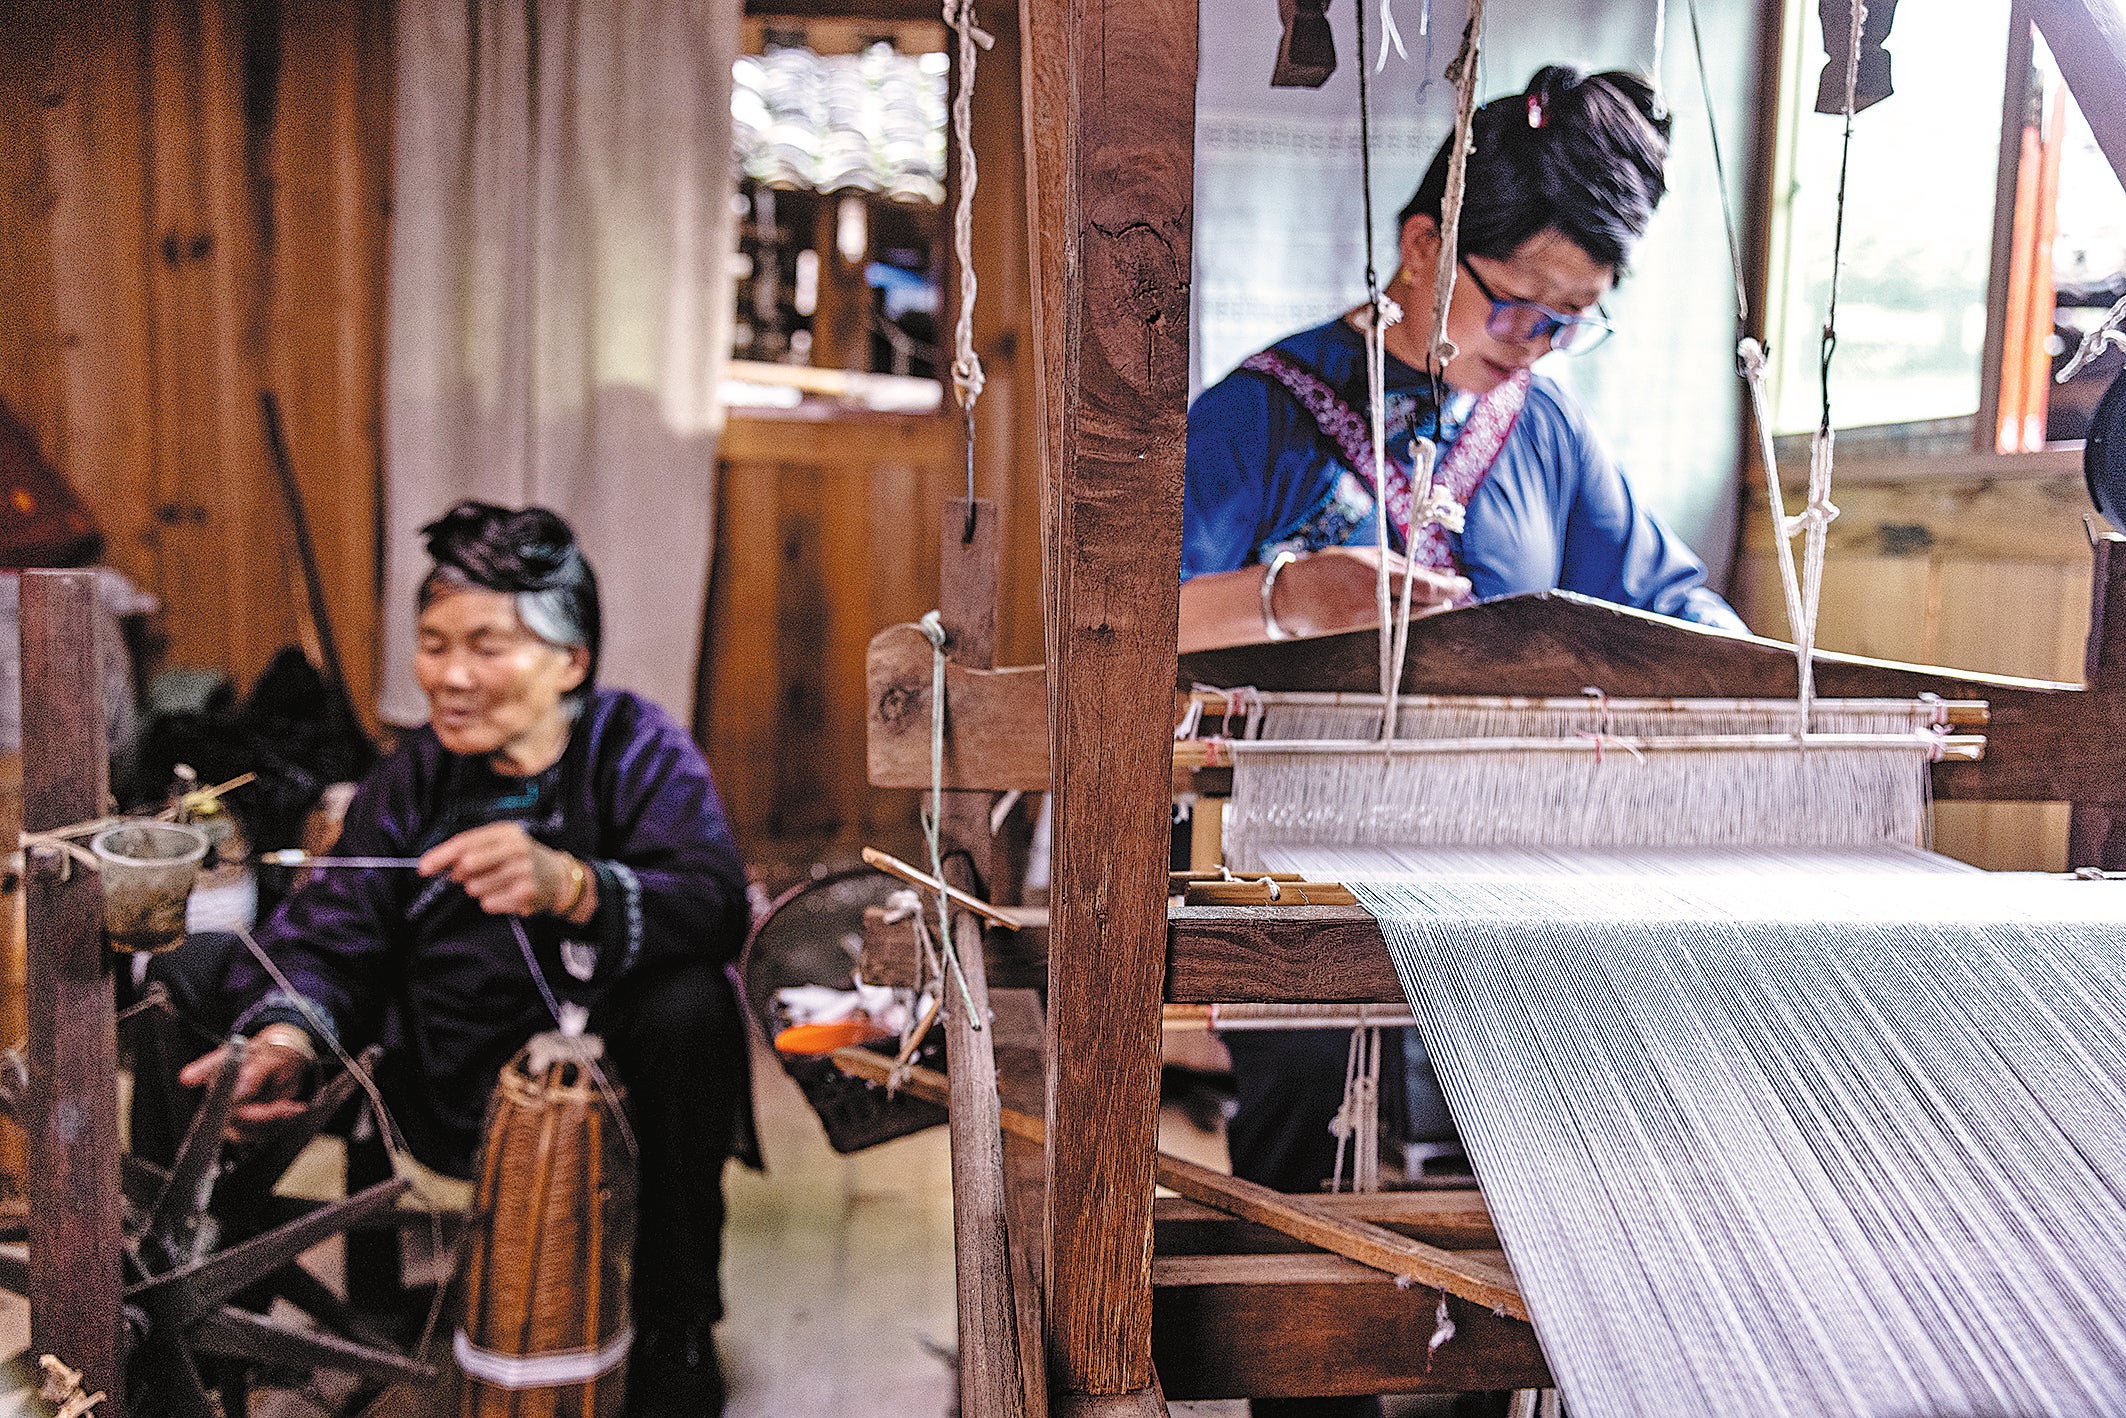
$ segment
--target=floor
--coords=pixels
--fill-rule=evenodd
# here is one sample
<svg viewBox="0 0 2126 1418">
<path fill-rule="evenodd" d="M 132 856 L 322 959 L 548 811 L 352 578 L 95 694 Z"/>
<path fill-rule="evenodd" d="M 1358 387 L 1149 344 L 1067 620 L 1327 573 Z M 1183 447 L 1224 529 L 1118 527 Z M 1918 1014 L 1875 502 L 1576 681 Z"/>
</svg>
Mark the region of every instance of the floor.
<svg viewBox="0 0 2126 1418">
<path fill-rule="evenodd" d="M 941 1127 L 849 1155 L 835 1154 L 794 1083 L 765 1055 L 754 1066 L 758 1112 L 770 1170 L 764 1175 L 733 1166 L 727 1175 L 729 1207 L 725 1260 L 727 1316 L 718 1337 L 732 1391 L 727 1418 L 789 1418 L 793 1415 L 892 1415 L 896 1418 L 945 1418 L 954 1413 L 954 1299 L 948 1140 Z M 0 1418 L 25 1414 L 35 1378 L 20 1351 L 28 1343 L 27 1310 L 21 1299 L 0 1290 L 0 1354 L 17 1356 L 0 1372 Z M 1225 1168 L 1224 1140 L 1168 1108 L 1161 1120 L 1161 1146 L 1205 1165 Z M 253 1409 L 258 1418 L 323 1418 L 333 1385 L 319 1392 L 262 1394 Z M 337 1184 L 336 1144 L 321 1144 L 291 1176 L 291 1189 L 309 1191 Z M 1245 1418 L 1246 1406 L 1236 1401 L 1173 1404 L 1176 1418 Z M 336 1280 L 340 1257 L 334 1240 L 303 1258 L 320 1274 Z M 1388 1409 L 1399 1418 L 1444 1412 L 1439 1400 L 1399 1400 Z"/>
</svg>

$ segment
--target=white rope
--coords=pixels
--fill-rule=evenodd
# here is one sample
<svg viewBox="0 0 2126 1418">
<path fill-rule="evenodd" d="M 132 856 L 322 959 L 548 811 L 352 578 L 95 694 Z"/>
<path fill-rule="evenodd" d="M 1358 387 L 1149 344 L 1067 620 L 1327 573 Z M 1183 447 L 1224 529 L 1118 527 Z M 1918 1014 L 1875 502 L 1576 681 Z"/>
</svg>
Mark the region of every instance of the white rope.
<svg viewBox="0 0 2126 1418">
<path fill-rule="evenodd" d="M 974 0 L 944 0 L 943 19 L 957 37 L 958 80 L 950 115 L 959 158 L 960 184 L 954 220 L 954 251 L 959 270 L 961 294 L 955 329 L 954 357 L 951 370 L 957 396 L 971 423 L 974 406 L 984 387 L 984 374 L 973 340 L 973 320 L 978 285 L 973 255 L 973 201 L 977 184 L 977 166 L 971 134 L 971 94 L 977 67 L 977 48 L 988 49 L 994 38 L 975 24 Z"/>
<path fill-rule="evenodd" d="M 937 941 L 975 1031 L 983 1029 L 982 1012 L 976 1008 L 952 936 L 940 838 L 943 783 L 943 754 L 946 718 L 946 635 L 939 612 L 933 609 L 918 621 L 919 628 L 933 646 L 931 760 L 932 780 L 930 796 L 920 815 L 933 877 L 940 887 L 936 894 L 938 926 Z"/>
<path fill-rule="evenodd" d="M 1474 113 L 1484 7 L 1484 0 L 1471 0 L 1460 49 L 1445 74 L 1457 84 L 1456 118 L 1443 198 L 1438 267 L 1435 278 L 1433 327 L 1430 350 L 1434 370 L 1441 373 L 1458 352 L 1447 336 L 1448 315 L 1457 275 L 1459 230 L 1464 194 L 1466 168 Z"/>
<path fill-rule="evenodd" d="M 1390 555 L 1385 418 L 1385 329 L 1402 314 L 1399 307 L 1384 294 L 1376 292 L 1369 307 L 1365 340 L 1367 367 L 1367 396 L 1372 457 L 1371 477 L 1374 497 L 1377 559 L 1375 586 L 1381 694 L 1388 707 L 1382 722 L 1382 739 L 1392 739 L 1393 701 L 1399 682 L 1399 663 L 1394 658 L 1394 636 L 1389 564 Z M 1404 582 L 1407 595 L 1409 577 Z"/>
<path fill-rule="evenodd" d="M 1438 447 L 1430 437 L 1413 440 L 1412 511 L 1399 599 L 1391 598 L 1386 480 L 1385 397 L 1385 331 L 1403 317 L 1401 306 L 1373 287 L 1371 248 L 1370 134 L 1368 101 L 1361 68 L 1361 144 L 1366 191 L 1369 301 L 1366 335 L 1369 423 L 1372 445 L 1378 562 L 1375 580 L 1381 691 L 1384 706 L 1379 739 L 1390 753 L 1395 740 L 1396 702 L 1413 607 L 1416 540 L 1424 526 L 1435 522 L 1459 532 L 1462 509 L 1431 480 Z M 1469 136 L 1473 120 L 1483 0 L 1472 0 L 1461 48 L 1446 74 L 1457 81 L 1457 107 L 1442 214 L 1431 350 L 1437 395 L 1438 375 L 1457 352 L 1446 336 L 1447 310 L 1452 297 Z M 1383 65 L 1390 36 L 1399 52 L 1405 52 L 1387 0 L 1382 0 Z M 1421 32 L 1429 32 L 1430 3 L 1421 14 Z M 1359 0 L 1361 43 L 1365 2 Z"/>
<path fill-rule="evenodd" d="M 1379 1081 L 1381 1065 L 1381 1028 L 1370 1022 L 1367 1005 L 1357 1006 L 1359 1025 L 1350 1032 L 1343 1100 L 1328 1127 L 1337 1140 L 1329 1191 L 1342 1192 L 1346 1155 L 1351 1156 L 1351 1192 L 1370 1193 L 1379 1191 Z"/>
</svg>

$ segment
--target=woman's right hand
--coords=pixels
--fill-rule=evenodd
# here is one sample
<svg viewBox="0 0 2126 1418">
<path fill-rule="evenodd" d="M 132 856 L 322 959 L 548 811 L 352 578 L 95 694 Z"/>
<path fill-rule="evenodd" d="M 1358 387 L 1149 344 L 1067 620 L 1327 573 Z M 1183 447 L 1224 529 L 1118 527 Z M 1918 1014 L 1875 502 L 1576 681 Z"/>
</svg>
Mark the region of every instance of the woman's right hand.
<svg viewBox="0 0 2126 1418">
<path fill-rule="evenodd" d="M 1378 572 L 1384 554 L 1374 546 L 1338 546 L 1325 548 L 1287 564 L 1273 588 L 1273 609 L 1281 628 L 1292 636 L 1308 636 L 1372 628 L 1379 623 L 1377 596 Z M 1391 616 L 1400 605 L 1404 575 L 1410 578 L 1412 616 L 1416 617 L 1448 608 L 1471 590 L 1467 578 L 1412 565 L 1401 555 L 1390 551 L 1384 555 L 1388 567 Z"/>
<path fill-rule="evenodd" d="M 246 1144 L 255 1142 L 278 1125 L 301 1115 L 307 1106 L 298 1099 L 310 1062 L 300 1050 L 266 1039 L 263 1032 L 250 1040 L 237 1076 L 234 1101 L 224 1135 L 230 1141 Z M 194 1060 L 178 1073 L 179 1082 L 188 1087 L 207 1087 L 218 1074 L 229 1053 L 227 1045 Z"/>
</svg>

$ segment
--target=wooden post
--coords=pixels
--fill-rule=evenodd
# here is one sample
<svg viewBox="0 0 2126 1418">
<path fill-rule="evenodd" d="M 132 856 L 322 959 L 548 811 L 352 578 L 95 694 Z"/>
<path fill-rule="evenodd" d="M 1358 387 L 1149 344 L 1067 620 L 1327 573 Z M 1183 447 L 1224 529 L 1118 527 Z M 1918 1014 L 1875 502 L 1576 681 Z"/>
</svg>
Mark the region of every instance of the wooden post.
<svg viewBox="0 0 2126 1418">
<path fill-rule="evenodd" d="M 1193 0 L 1027 0 L 1025 36 L 1036 77 L 1063 75 L 1062 88 L 1036 86 L 1027 109 L 1029 130 L 1060 130 L 1064 171 L 1040 170 L 1037 204 L 1047 212 L 1060 194 L 1062 262 L 1039 250 L 1044 370 L 1060 374 L 1046 414 L 1055 445 L 1044 460 L 1051 751 L 1055 829 L 1052 861 L 1048 1067 L 1047 1306 L 1052 1385 L 1071 1394 L 1134 1400 L 1095 1405 L 1105 1411 L 1153 1411 L 1150 1254 L 1166 896 L 1188 342 L 1197 15 Z M 1035 144 L 1038 163 L 1058 149 Z"/>
<path fill-rule="evenodd" d="M 999 1093 L 979 919 L 964 910 L 952 912 L 953 938 L 979 1018 L 971 1017 L 963 1001 L 948 993 L 945 1017 L 949 1080 L 959 1366 L 959 1411 L 967 1418 L 1020 1418 L 1047 1410 L 1038 1372 L 1029 1373 L 1023 1363 L 1009 1251 Z M 998 555 L 996 507 L 987 500 L 948 499 L 941 520 L 940 617 L 947 633 L 947 653 L 959 663 L 981 668 L 994 667 Z M 954 791 L 939 804 L 947 881 L 960 889 L 985 891 L 990 878 L 989 794 Z"/>
<path fill-rule="evenodd" d="M 2090 622 L 2085 655 L 2085 680 L 2091 692 L 2106 695 L 2126 694 L 2126 535 L 2107 533 L 2095 537 Z M 2091 866 L 2112 870 L 2126 869 L 2126 828 L 2121 809 L 2110 803 L 2076 801 L 2070 813 L 2068 868 Z"/>
<path fill-rule="evenodd" d="M 102 902 L 98 877 L 55 852 L 40 848 L 26 853 L 30 1107 L 29 1127 L 31 1353 L 52 1353 L 83 1373 L 85 1391 L 109 1394 L 104 1413 L 124 1413 L 119 1158 L 116 1106 L 116 1040 L 112 967 L 102 939 Z M 103 811 L 108 772 L 108 748 L 97 632 L 95 572 L 30 570 L 21 580 L 24 824 L 34 832 L 92 819 Z"/>
</svg>

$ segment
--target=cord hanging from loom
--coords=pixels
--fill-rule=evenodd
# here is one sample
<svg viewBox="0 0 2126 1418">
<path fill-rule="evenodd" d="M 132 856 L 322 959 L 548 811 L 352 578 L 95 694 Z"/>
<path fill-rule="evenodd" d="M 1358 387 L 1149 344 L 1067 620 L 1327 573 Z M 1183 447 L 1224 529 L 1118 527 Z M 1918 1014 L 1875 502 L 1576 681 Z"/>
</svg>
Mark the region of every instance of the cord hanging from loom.
<svg viewBox="0 0 2126 1418">
<path fill-rule="evenodd" d="M 1351 1156 L 1351 1192 L 1369 1193 L 1379 1191 L 1379 1084 L 1382 1040 L 1380 1028 L 1368 1022 L 1367 1006 L 1358 1006 L 1360 1026 L 1351 1031 L 1348 1049 L 1343 1101 L 1328 1127 L 1337 1140 L 1329 1191 L 1342 1191 L 1346 1152 Z"/>
<path fill-rule="evenodd" d="M 1819 427 L 1812 441 L 1807 499 L 1801 512 L 1788 516 L 1772 433 L 1767 390 L 1768 351 L 1749 331 L 1746 280 L 1720 146 L 1696 0 L 1688 0 L 1695 60 L 1705 108 L 1725 233 L 1734 274 L 1738 324 L 1737 367 L 1749 394 L 1772 522 L 1783 596 L 1797 660 L 1797 736 L 1805 741 L 1810 733 L 1814 698 L 1813 660 L 1829 525 L 1839 513 L 1830 496 L 1835 442 L 1830 409 L 1830 370 L 1837 342 L 1836 311 L 1842 265 L 1842 239 L 1849 184 L 1849 164 L 1858 75 L 1859 37 L 1867 12 L 1865 0 L 1852 0 L 1843 112 L 1844 124 L 1836 202 L 1830 290 L 1820 352 L 1821 412 Z M 1797 535 L 1803 538 L 1802 564 L 1797 572 L 1792 542 Z"/>
<path fill-rule="evenodd" d="M 1654 0 L 1651 63 L 1651 75 L 1656 100 L 1664 112 L 1667 107 L 1664 91 L 1664 77 L 1668 0 Z"/>
<path fill-rule="evenodd" d="M 1371 177 L 1370 95 L 1363 58 L 1366 47 L 1366 0 L 1356 0 L 1361 175 L 1367 297 L 1366 343 L 1369 425 L 1372 447 L 1377 561 L 1375 589 L 1383 711 L 1379 738 L 1391 752 L 1395 740 L 1396 700 L 1412 611 L 1415 565 L 1406 560 L 1399 599 L 1391 596 L 1386 478 L 1385 400 L 1385 332 L 1404 312 L 1378 287 Z M 1475 83 L 1483 0 L 1473 0 L 1461 47 L 1446 74 L 1457 81 L 1457 107 L 1447 185 L 1442 208 L 1442 234 L 1431 350 L 1434 403 L 1441 405 L 1440 373 L 1456 352 L 1446 337 L 1447 304 L 1451 301 L 1467 151 L 1475 104 Z M 1438 444 L 1422 436 L 1413 441 L 1412 487 L 1426 489 L 1421 503 L 1413 509 L 1409 537 L 1433 521 L 1459 532 L 1463 510 L 1447 490 L 1433 483 Z M 1388 35 L 1406 56 L 1386 0 L 1382 0 L 1384 65 Z M 1421 15 L 1421 32 L 1430 37 L 1430 0 Z"/>
<path fill-rule="evenodd" d="M 973 1030 L 984 1028 L 981 1011 L 976 1008 L 952 936 L 940 838 L 943 783 L 943 751 L 946 716 L 946 634 L 939 611 L 926 612 L 917 624 L 933 649 L 931 762 L 932 782 L 930 795 L 920 814 L 932 875 L 939 887 L 936 894 L 939 947 L 958 992 L 967 1009 Z"/>
<path fill-rule="evenodd" d="M 975 23 L 974 0 L 944 0 L 941 14 L 957 38 L 958 81 L 951 108 L 951 121 L 958 154 L 960 185 L 954 217 L 954 251 L 960 279 L 960 298 L 955 327 L 954 356 L 950 371 L 965 423 L 967 517 L 961 541 L 971 543 L 975 529 L 975 409 L 986 379 L 973 339 L 973 316 L 977 298 L 978 281 L 974 263 L 972 204 L 977 185 L 978 173 L 971 133 L 971 95 L 977 68 L 977 50 L 991 48 L 994 38 Z"/>
</svg>

